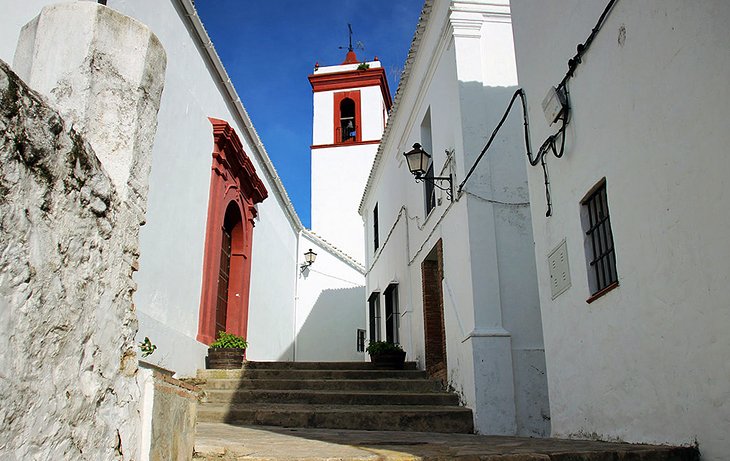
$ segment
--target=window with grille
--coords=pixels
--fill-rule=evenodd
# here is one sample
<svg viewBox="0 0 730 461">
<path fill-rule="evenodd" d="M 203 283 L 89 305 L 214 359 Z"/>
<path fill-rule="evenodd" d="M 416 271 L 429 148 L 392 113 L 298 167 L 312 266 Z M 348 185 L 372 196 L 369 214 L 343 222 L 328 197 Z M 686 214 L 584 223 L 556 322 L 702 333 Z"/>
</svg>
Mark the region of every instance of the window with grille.
<svg viewBox="0 0 730 461">
<path fill-rule="evenodd" d="M 599 295 L 603 291 L 618 284 L 615 252 L 609 213 L 605 178 L 582 200 L 582 220 L 586 238 L 586 253 L 588 261 L 589 285 L 592 296 Z"/>
<path fill-rule="evenodd" d="M 398 283 L 393 283 L 388 286 L 384 292 L 385 302 L 385 315 L 386 337 L 386 341 L 395 344 L 399 343 L 399 316 L 400 318 L 398 303 Z"/>
<path fill-rule="evenodd" d="M 381 318 L 380 317 L 380 292 L 373 292 L 368 299 L 369 309 L 369 341 L 380 341 Z"/>
<path fill-rule="evenodd" d="M 378 207 L 377 203 L 374 208 L 373 215 L 373 235 L 374 251 L 379 248 L 379 238 Z"/>
<path fill-rule="evenodd" d="M 365 350 L 365 339 L 366 331 L 363 329 L 357 329 L 356 334 L 357 334 L 356 339 L 356 348 L 357 352 L 364 352 Z"/>
</svg>

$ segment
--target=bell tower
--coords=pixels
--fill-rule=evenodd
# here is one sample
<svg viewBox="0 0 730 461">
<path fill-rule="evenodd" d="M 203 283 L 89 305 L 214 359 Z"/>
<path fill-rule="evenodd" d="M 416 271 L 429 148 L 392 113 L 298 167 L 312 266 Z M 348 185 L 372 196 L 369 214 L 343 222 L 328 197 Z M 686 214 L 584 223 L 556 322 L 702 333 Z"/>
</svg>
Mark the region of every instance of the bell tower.
<svg viewBox="0 0 730 461">
<path fill-rule="evenodd" d="M 360 62 L 350 43 L 345 59 L 341 64 L 323 67 L 316 65 L 313 74 L 308 76 L 313 92 L 313 141 L 311 147 L 311 177 L 312 189 L 311 208 L 312 230 L 359 262 L 364 264 L 364 232 L 362 219 L 358 213 L 358 208 L 373 161 L 380 142 L 392 102 L 385 72 L 377 58 L 372 61 Z"/>
</svg>

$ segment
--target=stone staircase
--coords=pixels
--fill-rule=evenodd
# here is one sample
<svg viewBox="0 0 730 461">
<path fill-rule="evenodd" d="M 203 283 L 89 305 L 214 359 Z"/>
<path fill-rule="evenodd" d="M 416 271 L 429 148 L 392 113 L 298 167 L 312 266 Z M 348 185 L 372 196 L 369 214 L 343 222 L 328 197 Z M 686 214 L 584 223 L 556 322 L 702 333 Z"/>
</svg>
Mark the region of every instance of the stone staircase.
<svg viewBox="0 0 730 461">
<path fill-rule="evenodd" d="M 439 381 L 429 379 L 425 372 L 417 370 L 414 363 L 407 363 L 405 370 L 377 370 L 369 362 L 247 362 L 241 370 L 199 370 L 196 383 L 205 391 L 198 409 L 198 422 L 217 422 L 238 425 L 259 425 L 293 427 L 458 433 L 472 433 L 473 419 L 471 409 L 460 406 L 457 394 L 443 391 Z"/>
</svg>

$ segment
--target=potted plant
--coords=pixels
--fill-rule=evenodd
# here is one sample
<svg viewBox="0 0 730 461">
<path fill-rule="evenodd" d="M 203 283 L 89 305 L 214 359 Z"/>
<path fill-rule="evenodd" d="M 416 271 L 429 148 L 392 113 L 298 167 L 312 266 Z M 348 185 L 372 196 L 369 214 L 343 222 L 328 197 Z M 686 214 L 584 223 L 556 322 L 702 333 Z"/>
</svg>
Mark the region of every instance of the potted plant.
<svg viewBox="0 0 730 461">
<path fill-rule="evenodd" d="M 238 369 L 242 368 L 247 342 L 243 337 L 230 333 L 220 331 L 216 340 L 209 347 L 206 359 L 206 368 L 211 369 Z"/>
<path fill-rule="evenodd" d="M 366 350 L 370 355 L 371 362 L 375 365 L 376 368 L 389 369 L 403 369 L 405 360 L 406 353 L 400 345 L 384 341 L 371 341 L 366 349 Z"/>
</svg>

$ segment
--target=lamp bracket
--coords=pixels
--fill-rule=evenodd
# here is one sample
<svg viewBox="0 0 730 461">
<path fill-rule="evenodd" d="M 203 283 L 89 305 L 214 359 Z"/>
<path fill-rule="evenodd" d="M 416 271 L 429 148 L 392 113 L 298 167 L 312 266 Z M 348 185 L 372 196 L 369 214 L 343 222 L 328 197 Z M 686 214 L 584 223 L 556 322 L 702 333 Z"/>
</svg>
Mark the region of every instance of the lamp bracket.
<svg viewBox="0 0 730 461">
<path fill-rule="evenodd" d="M 416 182 L 422 181 L 431 183 L 437 188 L 446 192 L 447 198 L 452 202 L 454 201 L 453 194 L 453 175 L 438 177 L 428 177 L 421 175 L 414 175 Z M 448 186 L 442 186 L 436 182 L 448 182 Z"/>
</svg>

